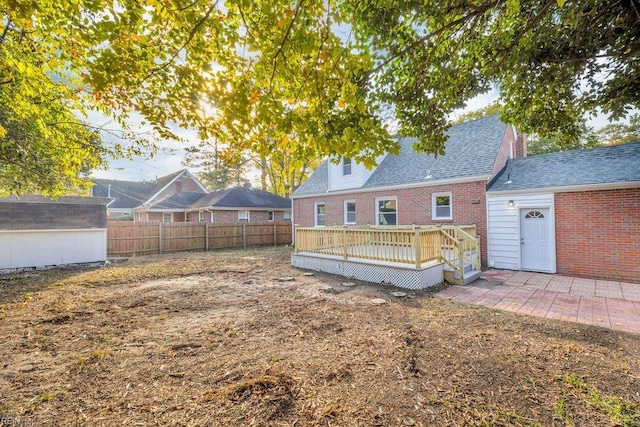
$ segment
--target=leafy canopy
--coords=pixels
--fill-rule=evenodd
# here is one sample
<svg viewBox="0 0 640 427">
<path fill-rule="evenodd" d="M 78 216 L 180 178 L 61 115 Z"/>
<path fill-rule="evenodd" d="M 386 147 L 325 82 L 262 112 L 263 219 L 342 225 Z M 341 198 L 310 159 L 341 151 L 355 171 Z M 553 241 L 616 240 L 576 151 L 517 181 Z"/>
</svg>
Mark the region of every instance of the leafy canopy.
<svg viewBox="0 0 640 427">
<path fill-rule="evenodd" d="M 488 0 L 365 0 L 356 2 L 344 1 L 353 17 L 356 33 L 377 51 L 376 64 L 369 74 L 377 97 L 396 106 L 403 133 L 418 136 L 420 149 L 441 152 L 447 115 L 470 99 L 485 92 L 493 85 L 498 85 L 504 107 L 503 119 L 518 126 L 522 131 L 547 136 L 558 134 L 566 144 L 579 138 L 583 115 L 599 108 L 613 119 L 625 116 L 632 107 L 640 107 L 640 12 L 636 2 L 630 1 Z"/>
<path fill-rule="evenodd" d="M 124 0 L 32 1 L 0 0 L 0 108 L 13 124 L 29 118 L 29 127 L 40 126 L 35 118 L 44 112 L 55 115 L 45 122 L 61 123 L 73 112 L 97 109 L 123 123 L 135 111 L 163 137 L 172 137 L 171 124 L 198 129 L 202 140 L 215 139 L 239 151 L 248 149 L 264 157 L 282 153 L 284 158 L 307 159 L 330 155 L 347 156 L 371 166 L 379 153 L 398 150 L 382 121 L 382 112 L 392 109 L 403 134 L 418 137 L 417 149 L 442 154 L 450 113 L 494 85 L 500 86 L 503 119 L 542 136 L 558 134 L 566 145 L 579 137 L 582 115 L 598 108 L 616 118 L 625 116 L 632 107 L 640 107 L 640 20 L 633 1 L 483 0 L 295 0 L 216 0 Z M 105 153 L 92 144 L 74 149 L 83 160 L 96 165 Z M 62 178 L 71 178 L 77 170 L 77 159 L 60 163 Z M 43 154 L 25 144 L 25 153 L 36 159 Z M 60 151 L 50 154 L 51 164 L 64 157 Z M 11 158 L 2 152 L 0 161 L 4 169 Z M 9 178 L 17 172 L 5 169 L 0 173 Z M 0 124 L 3 138 L 11 124 Z"/>
</svg>

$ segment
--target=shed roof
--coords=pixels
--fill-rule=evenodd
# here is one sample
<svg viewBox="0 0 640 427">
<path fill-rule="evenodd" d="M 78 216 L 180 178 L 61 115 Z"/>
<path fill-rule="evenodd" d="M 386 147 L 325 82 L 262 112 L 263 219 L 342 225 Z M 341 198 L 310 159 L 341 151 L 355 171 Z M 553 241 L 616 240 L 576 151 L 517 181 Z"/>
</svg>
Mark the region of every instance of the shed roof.
<svg viewBox="0 0 640 427">
<path fill-rule="evenodd" d="M 66 196 L 54 198 L 38 195 L 27 195 L 19 196 L 11 195 L 4 198 L 0 198 L 0 203 L 18 203 L 41 204 L 57 204 L 80 205 L 108 205 L 112 200 L 111 198 L 103 197 L 92 197 L 70 196 Z"/>
<path fill-rule="evenodd" d="M 510 159 L 502 170 L 488 186 L 488 192 L 538 189 L 574 186 L 617 183 L 640 182 L 640 142 L 627 144 L 561 152 L 520 158 Z"/>
</svg>

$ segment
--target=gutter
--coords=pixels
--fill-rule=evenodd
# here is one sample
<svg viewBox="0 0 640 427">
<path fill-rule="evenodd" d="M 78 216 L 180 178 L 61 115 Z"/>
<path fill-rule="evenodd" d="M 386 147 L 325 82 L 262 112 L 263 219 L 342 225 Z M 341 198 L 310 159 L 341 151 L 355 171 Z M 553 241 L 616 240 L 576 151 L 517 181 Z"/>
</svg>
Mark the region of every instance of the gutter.
<svg viewBox="0 0 640 427">
<path fill-rule="evenodd" d="M 490 176 L 491 175 L 479 175 L 462 178 L 456 178 L 433 181 L 414 183 L 385 186 L 367 187 L 361 187 L 353 189 L 349 189 L 333 191 L 328 191 L 324 193 L 318 193 L 306 195 L 292 195 L 291 199 L 313 198 L 325 196 L 340 195 L 363 193 L 377 191 L 388 191 L 406 189 L 425 187 L 429 187 L 462 183 L 466 183 L 480 181 L 488 181 Z"/>
<path fill-rule="evenodd" d="M 487 196 L 495 195 L 528 194 L 546 192 L 558 193 L 605 190 L 621 189 L 634 188 L 640 188 L 640 181 L 620 181 L 622 182 L 595 184 L 589 184 L 565 186 L 547 187 L 507 190 L 487 190 Z"/>
</svg>

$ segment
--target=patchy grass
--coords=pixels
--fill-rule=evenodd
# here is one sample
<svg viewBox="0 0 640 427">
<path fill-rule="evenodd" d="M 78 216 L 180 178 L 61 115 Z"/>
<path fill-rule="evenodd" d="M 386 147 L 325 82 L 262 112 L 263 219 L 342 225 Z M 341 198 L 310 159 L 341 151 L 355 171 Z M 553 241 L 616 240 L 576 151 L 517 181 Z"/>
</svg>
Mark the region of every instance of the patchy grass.
<svg viewBox="0 0 640 427">
<path fill-rule="evenodd" d="M 308 277 L 289 265 L 290 249 L 271 248 L 262 250 L 177 254 L 140 258 L 102 268 L 54 270 L 7 276 L 0 279 L 0 415 L 7 417 L 32 417 L 43 425 L 143 425 L 412 426 L 639 426 L 640 398 L 640 337 L 596 327 L 522 316 L 432 298 L 430 292 L 409 292 L 409 299 L 390 296 L 396 288 L 358 282 L 355 287 L 342 287 L 343 278 L 320 274 Z M 371 298 L 385 298 L 388 305 L 373 306 Z M 286 275 L 296 278 L 294 282 L 277 281 Z"/>
</svg>

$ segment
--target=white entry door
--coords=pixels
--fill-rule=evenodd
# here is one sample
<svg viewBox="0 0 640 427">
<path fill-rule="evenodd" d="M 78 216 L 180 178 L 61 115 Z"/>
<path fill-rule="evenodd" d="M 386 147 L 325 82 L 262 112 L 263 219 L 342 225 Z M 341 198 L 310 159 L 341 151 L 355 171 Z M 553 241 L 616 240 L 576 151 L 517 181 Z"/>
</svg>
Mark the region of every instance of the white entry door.
<svg viewBox="0 0 640 427">
<path fill-rule="evenodd" d="M 541 271 L 551 271 L 551 266 L 552 256 L 551 252 L 550 219 L 550 213 L 548 208 L 540 208 L 538 209 L 522 209 L 520 212 L 520 232 L 521 254 L 521 267 L 524 270 Z"/>
</svg>

